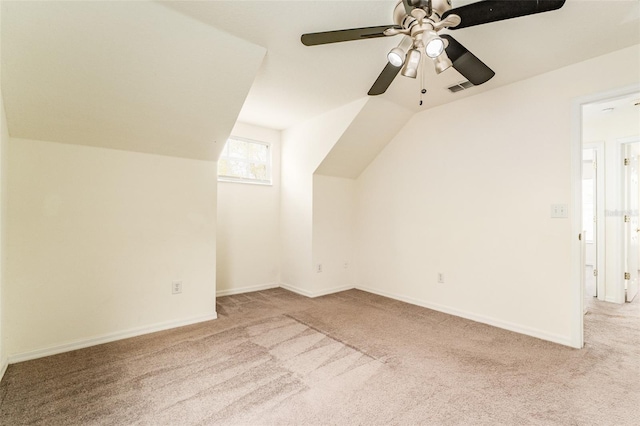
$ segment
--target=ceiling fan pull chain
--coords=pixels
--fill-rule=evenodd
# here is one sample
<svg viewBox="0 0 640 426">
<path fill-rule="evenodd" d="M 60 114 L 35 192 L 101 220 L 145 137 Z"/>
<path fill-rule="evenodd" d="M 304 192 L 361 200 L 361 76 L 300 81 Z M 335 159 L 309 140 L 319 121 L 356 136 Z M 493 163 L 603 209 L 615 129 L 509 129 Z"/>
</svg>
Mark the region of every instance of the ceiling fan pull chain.
<svg viewBox="0 0 640 426">
<path fill-rule="evenodd" d="M 424 74 L 425 74 L 426 66 L 425 67 L 424 62 L 423 60 L 420 66 L 421 66 L 420 74 L 421 78 L 421 83 L 420 98 L 419 105 L 422 106 L 423 104 L 423 96 L 426 92 L 425 84 L 424 83 L 425 79 Z"/>
</svg>

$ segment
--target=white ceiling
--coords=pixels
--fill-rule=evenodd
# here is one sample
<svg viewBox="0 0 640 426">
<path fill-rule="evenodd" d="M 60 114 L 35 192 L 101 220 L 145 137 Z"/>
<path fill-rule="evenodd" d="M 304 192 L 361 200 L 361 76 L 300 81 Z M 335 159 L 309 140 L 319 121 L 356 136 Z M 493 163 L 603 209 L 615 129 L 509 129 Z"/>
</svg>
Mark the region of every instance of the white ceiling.
<svg viewBox="0 0 640 426">
<path fill-rule="evenodd" d="M 584 119 L 596 119 L 604 115 L 629 114 L 640 114 L 640 93 L 635 93 L 623 96 L 618 98 L 610 99 L 604 101 L 589 103 L 582 107 Z M 640 129 L 640 119 L 637 123 Z"/>
<path fill-rule="evenodd" d="M 169 2 L 169 7 L 267 48 L 267 55 L 241 112 L 240 120 L 268 127 L 284 129 L 296 123 L 364 96 L 386 63 L 386 52 L 399 43 L 399 37 L 381 38 L 310 47 L 302 46 L 299 35 L 310 32 L 391 24 L 396 0 L 328 1 L 303 1 L 247 1 Z M 555 69 L 640 43 L 640 2 L 636 0 L 568 0 L 560 10 L 448 32 L 495 71 L 497 75 L 486 84 L 452 95 L 445 87 L 465 80 L 453 68 L 438 76 L 429 68 L 426 85 L 428 90 L 423 106 L 419 106 L 419 82 L 399 76 L 382 98 L 414 111 L 453 101 Z M 452 0 L 454 7 L 473 2 L 468 0 Z"/>
<path fill-rule="evenodd" d="M 410 110 L 402 107 L 378 97 L 372 97 L 367 100 L 357 115 L 352 121 L 316 170 L 315 173 L 324 175 L 354 179 L 358 177 L 409 120 L 413 114 Z"/>
<path fill-rule="evenodd" d="M 210 142 L 227 138 L 235 120 L 281 130 L 364 97 L 386 62 L 386 53 L 400 41 L 394 37 L 306 47 L 299 42 L 301 33 L 390 24 L 396 0 L 325 1 L 319 0 L 270 1 L 70 2 L 2 2 L 2 91 L 11 136 L 94 145 L 202 159 L 213 159 L 219 150 Z M 427 92 L 422 108 L 419 104 L 419 82 L 398 76 L 388 91 L 378 98 L 413 112 L 466 97 L 577 62 L 640 43 L 640 4 L 639 0 L 607 1 L 569 0 L 561 10 L 449 32 L 497 73 L 487 84 L 452 95 L 444 88 L 464 80 L 453 68 L 437 76 L 429 67 L 426 77 Z M 456 7 L 471 2 L 452 0 Z"/>
<path fill-rule="evenodd" d="M 2 1 L 2 90 L 10 135 L 14 137 L 94 146 L 214 161 L 230 133 L 264 56 L 264 48 L 150 2 L 60 2 Z M 223 58 L 232 57 L 244 65 L 240 68 L 230 67 Z"/>
</svg>

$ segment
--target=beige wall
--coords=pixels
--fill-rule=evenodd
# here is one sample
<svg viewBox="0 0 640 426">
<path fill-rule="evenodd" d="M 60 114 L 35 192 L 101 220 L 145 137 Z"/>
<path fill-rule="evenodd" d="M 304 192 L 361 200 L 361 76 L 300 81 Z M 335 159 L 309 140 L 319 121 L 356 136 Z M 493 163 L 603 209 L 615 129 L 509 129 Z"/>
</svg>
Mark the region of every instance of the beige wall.
<svg viewBox="0 0 640 426">
<path fill-rule="evenodd" d="M 355 180 L 351 179 L 319 175 L 315 174 L 313 178 L 313 216 L 312 247 L 314 272 L 313 276 L 316 288 L 322 288 L 323 292 L 344 290 L 355 287 L 353 235 L 354 231 L 355 197 Z M 322 271 L 318 273 L 318 265 L 322 265 Z"/>
<path fill-rule="evenodd" d="M 351 285 L 364 289 L 565 344 L 571 344 L 577 327 L 572 318 L 571 220 L 549 219 L 549 204 L 571 203 L 571 108 L 575 98 L 639 82 L 639 51 L 637 46 L 416 114 L 356 181 L 313 174 L 366 102 L 365 98 L 283 132 L 280 195 L 277 188 L 221 184 L 217 194 L 215 163 L 39 141 L 12 139 L 1 160 L 9 160 L 9 190 L 1 190 L 8 223 L 2 267 L 2 325 L 6 344 L 0 347 L 14 361 L 214 317 L 216 284 L 216 210 L 220 215 L 219 234 L 221 292 L 231 292 L 276 282 L 312 297 Z M 235 133 L 248 138 L 274 137 L 279 133 L 240 124 Z M 240 215 L 255 208 L 268 216 L 268 233 L 257 233 L 259 214 Z M 171 281 L 183 280 L 183 294 L 170 295 Z M 434 122 L 441 123 L 442 132 L 425 132 Z M 265 255 L 264 250 L 275 239 L 281 245 Z M 323 262 L 323 274 L 313 272 L 317 262 Z M 445 284 L 436 284 L 437 273 L 444 273 Z M 7 184 L 7 167 L 3 167 L 2 186 Z M 626 64 L 612 69 L 611 63 Z"/>
<path fill-rule="evenodd" d="M 571 204 L 572 196 L 572 104 L 579 97 L 638 83 L 640 56 L 638 46 L 626 49 L 416 114 L 357 180 L 356 241 L 358 287 L 520 332 L 571 345 L 579 345 L 580 324 L 575 322 L 576 286 L 572 277 L 572 219 L 550 219 L 550 204 Z M 445 283 L 437 284 L 437 273 L 444 273 Z M 438 131 L 429 132 L 433 124 L 438 122 Z"/>
<path fill-rule="evenodd" d="M 0 91 L 0 380 L 6 368 L 7 364 L 7 352 L 5 339 L 6 335 L 6 312 L 4 300 L 4 287 L 6 282 L 5 277 L 6 273 L 5 260 L 7 254 L 6 247 L 6 235 L 7 177 L 8 173 L 7 160 L 7 151 L 9 140 L 9 136 L 2 94 Z"/>
<path fill-rule="evenodd" d="M 9 146 L 8 256 L 6 263 L 5 299 L 9 361 L 16 361 L 215 317 L 216 164 L 210 162 L 39 141 L 11 139 Z M 183 294 L 171 295 L 172 280 L 182 280 Z"/>
<path fill-rule="evenodd" d="M 280 171 L 280 131 L 273 130 L 241 123 L 237 123 L 232 132 L 233 136 L 271 143 L 272 167 L 272 185 L 260 185 L 226 182 L 218 182 L 217 263 L 217 295 L 232 294 L 279 286 L 279 254 Z"/>
<path fill-rule="evenodd" d="M 313 174 L 350 124 L 366 103 L 368 99 L 364 98 L 300 124 L 283 132 L 281 178 L 281 219 L 280 223 L 281 249 L 281 284 L 285 287 L 308 296 L 314 296 L 330 291 L 326 288 L 322 288 L 315 282 L 314 273 L 312 247 L 313 221 Z"/>
<path fill-rule="evenodd" d="M 2 378 L 7 366 L 7 360 L 5 340 L 5 323 L 6 325 L 3 293 L 4 283 L 4 274 L 5 270 L 4 265 L 4 258 L 6 254 L 5 245 L 5 229 L 6 215 L 5 211 L 6 205 L 6 181 L 7 169 L 6 165 L 7 153 L 7 147 L 9 136 L 4 105 L 4 99 L 2 93 L 2 88 L 0 83 L 0 381 Z M 0 18 L 0 29 L 2 20 Z M 1 12 L 2 8 L 0 8 L 0 17 Z"/>
</svg>

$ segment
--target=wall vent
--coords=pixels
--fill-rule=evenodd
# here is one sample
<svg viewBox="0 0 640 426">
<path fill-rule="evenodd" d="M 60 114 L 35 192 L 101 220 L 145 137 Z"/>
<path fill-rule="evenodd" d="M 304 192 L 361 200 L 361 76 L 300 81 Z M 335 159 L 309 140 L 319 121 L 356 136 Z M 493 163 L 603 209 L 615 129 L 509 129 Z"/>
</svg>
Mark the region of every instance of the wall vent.
<svg viewBox="0 0 640 426">
<path fill-rule="evenodd" d="M 448 90 L 453 93 L 455 93 L 463 90 L 468 89 L 475 86 L 470 82 L 468 81 L 464 81 L 464 82 L 448 87 Z"/>
</svg>

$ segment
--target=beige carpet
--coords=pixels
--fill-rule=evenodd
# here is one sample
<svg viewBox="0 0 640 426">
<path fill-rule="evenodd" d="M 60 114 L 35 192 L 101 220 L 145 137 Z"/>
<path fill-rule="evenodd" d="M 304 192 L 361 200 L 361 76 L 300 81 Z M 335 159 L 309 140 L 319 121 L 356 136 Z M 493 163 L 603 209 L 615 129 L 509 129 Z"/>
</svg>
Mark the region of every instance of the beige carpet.
<svg viewBox="0 0 640 426">
<path fill-rule="evenodd" d="M 640 425 L 640 304 L 593 304 L 585 318 L 587 348 L 576 350 L 355 290 L 310 300 L 281 289 L 219 298 L 218 320 L 116 342 L 10 366 L 0 386 L 0 425 L 81 425 L 326 425 Z"/>
</svg>

